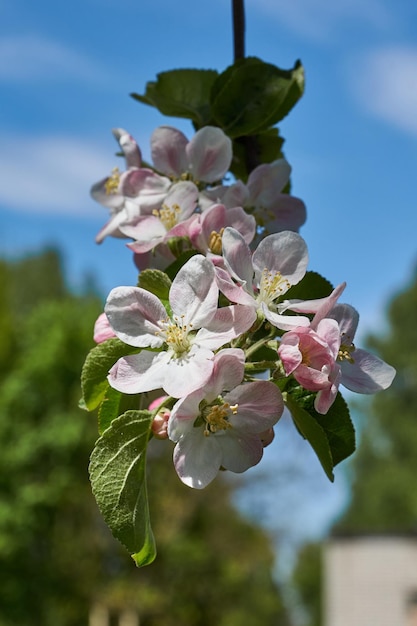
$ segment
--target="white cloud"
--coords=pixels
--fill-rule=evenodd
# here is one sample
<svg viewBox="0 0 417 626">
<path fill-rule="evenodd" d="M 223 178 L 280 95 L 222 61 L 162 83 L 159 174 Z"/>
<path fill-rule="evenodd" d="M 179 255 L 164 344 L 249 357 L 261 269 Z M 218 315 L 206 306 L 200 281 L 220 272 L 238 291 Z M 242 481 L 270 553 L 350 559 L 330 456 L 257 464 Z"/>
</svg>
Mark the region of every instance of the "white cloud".
<svg viewBox="0 0 417 626">
<path fill-rule="evenodd" d="M 332 38 L 336 35 L 334 30 L 345 25 L 347 21 L 361 23 L 377 30 L 384 30 L 392 27 L 395 20 L 395 14 L 387 7 L 388 3 L 382 0 L 261 0 L 249 0 L 255 7 L 274 16 L 290 29 L 313 40 L 320 40 Z"/>
<path fill-rule="evenodd" d="M 355 67 L 350 67 L 350 87 L 353 95 L 361 106 L 371 114 L 409 133 L 417 135 L 417 47 L 391 46 L 372 51 L 355 63 Z"/>
<path fill-rule="evenodd" d="M 50 80 L 57 81 L 71 78 L 82 81 L 88 81 L 101 82 L 105 80 L 104 69 L 87 57 L 58 42 L 36 36 L 21 35 L 23 36 L 10 36 L 0 38 L 0 80 L 5 82 Z"/>
<path fill-rule="evenodd" d="M 116 158 L 106 147 L 102 151 L 98 145 L 94 146 L 81 140 L 63 136 L 32 137 L 12 135 L 0 138 L 0 169 L 2 183 L 0 187 L 0 203 L 6 208 L 29 212 L 93 216 L 97 214 L 97 206 L 89 197 L 89 191 L 92 184 L 107 174 L 116 163 Z"/>
</svg>

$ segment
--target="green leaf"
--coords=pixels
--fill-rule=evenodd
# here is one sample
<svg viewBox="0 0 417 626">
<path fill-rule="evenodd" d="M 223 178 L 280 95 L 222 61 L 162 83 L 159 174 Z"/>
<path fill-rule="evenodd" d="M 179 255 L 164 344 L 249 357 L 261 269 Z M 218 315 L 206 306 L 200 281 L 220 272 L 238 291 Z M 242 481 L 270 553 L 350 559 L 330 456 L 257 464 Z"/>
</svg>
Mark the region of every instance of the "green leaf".
<svg viewBox="0 0 417 626">
<path fill-rule="evenodd" d="M 308 410 L 325 432 L 329 442 L 334 465 L 336 465 L 354 453 L 356 447 L 354 426 L 351 420 L 348 405 L 339 391 L 335 400 L 326 415 L 322 415 L 316 412 L 312 404 L 313 400 L 310 400 L 311 405 Z"/>
<path fill-rule="evenodd" d="M 285 294 L 285 299 L 294 299 L 307 300 L 323 298 L 329 295 L 333 290 L 333 286 L 326 278 L 315 272 L 309 271 L 298 284 L 292 286 Z"/>
<path fill-rule="evenodd" d="M 164 115 L 190 119 L 194 122 L 197 128 L 201 127 L 210 123 L 211 116 L 210 105 L 210 94 L 212 86 L 218 75 L 217 71 L 213 70 L 191 69 L 177 69 L 157 74 L 157 81 L 147 82 L 145 94 L 141 95 L 134 93 L 130 94 L 133 98 L 141 102 L 155 107 Z"/>
<path fill-rule="evenodd" d="M 91 411 L 98 407 L 105 397 L 109 386 L 107 379 L 108 372 L 118 359 L 124 356 L 140 352 L 140 349 L 128 345 L 116 338 L 111 338 L 93 348 L 89 353 L 82 369 L 81 378 L 82 397 L 81 406 L 89 411 Z"/>
<path fill-rule="evenodd" d="M 99 434 L 102 435 L 105 430 L 109 427 L 114 419 L 118 417 L 121 412 L 120 409 L 120 403 L 122 396 L 121 392 L 113 389 L 109 384 L 98 412 L 98 426 Z"/>
<path fill-rule="evenodd" d="M 172 282 L 165 272 L 155 269 L 145 269 L 140 272 L 138 282 L 138 286 L 154 294 L 161 300 L 168 300 L 169 296 L 169 292 Z"/>
<path fill-rule="evenodd" d="M 309 412 L 300 406 L 294 398 L 290 394 L 286 394 L 285 402 L 299 431 L 305 439 L 309 442 L 316 454 L 329 480 L 333 482 L 334 478 L 333 470 L 334 464 L 328 439 L 324 430 Z"/>
<path fill-rule="evenodd" d="M 301 64 L 298 60 L 292 70 L 283 70 L 271 64 L 266 63 L 255 57 L 247 57 L 228 67 L 216 80 L 213 85 L 211 94 L 212 114 L 215 121 L 232 139 L 244 135 L 253 135 L 266 130 L 277 123 L 286 116 L 303 94 L 304 86 L 304 72 Z"/>
<path fill-rule="evenodd" d="M 152 414 L 148 411 L 128 411 L 113 421 L 97 442 L 91 456 L 89 471 L 93 493 L 104 519 L 115 537 L 132 553 L 132 557 L 138 567 L 149 564 L 155 559 L 156 553 L 155 543 L 150 523 L 146 481 L 146 451 L 152 419 Z"/>
</svg>

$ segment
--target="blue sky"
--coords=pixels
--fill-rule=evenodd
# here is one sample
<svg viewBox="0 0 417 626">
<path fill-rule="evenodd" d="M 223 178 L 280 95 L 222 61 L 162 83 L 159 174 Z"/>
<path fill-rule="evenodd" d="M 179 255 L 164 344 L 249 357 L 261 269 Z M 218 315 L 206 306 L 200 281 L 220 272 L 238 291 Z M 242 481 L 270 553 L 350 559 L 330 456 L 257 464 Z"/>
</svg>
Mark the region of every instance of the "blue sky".
<svg viewBox="0 0 417 626">
<path fill-rule="evenodd" d="M 93 237 L 107 219 L 106 210 L 89 198 L 89 187 L 118 164 L 111 127 L 125 127 L 139 142 L 146 159 L 151 130 L 165 122 L 192 133 L 189 123 L 163 117 L 155 111 L 130 99 L 129 92 L 143 92 L 146 83 L 159 72 L 179 67 L 215 68 L 221 71 L 232 62 L 231 14 L 228 0 L 195 3 L 190 0 L 73 0 L 70 4 L 47 0 L 0 0 L 0 253 L 15 256 L 53 242 L 62 248 L 69 278 L 74 285 L 81 284 L 84 273 L 95 274 L 104 294 L 116 285 L 134 283 L 137 275 L 123 242 L 109 239 L 97 247 Z M 409 280 L 417 259 L 417 219 L 415 181 L 417 166 L 417 3 L 407 0 L 247 0 L 247 53 L 288 69 L 300 57 L 306 69 L 306 94 L 280 127 L 287 157 L 293 168 L 293 192 L 307 203 L 308 221 L 302 230 L 310 251 L 310 268 L 320 272 L 336 284 L 346 279 L 348 286 L 344 297 L 362 313 L 362 330 L 379 329 L 386 300 Z M 310 481 L 302 503 L 297 502 L 299 522 L 310 515 L 309 503 L 316 502 L 317 530 L 337 510 L 344 498 L 344 485 L 330 487 L 319 469 L 302 462 L 297 471 Z M 310 453 L 303 447 L 298 456 L 305 458 Z M 275 442 L 267 454 L 277 456 Z"/>
</svg>

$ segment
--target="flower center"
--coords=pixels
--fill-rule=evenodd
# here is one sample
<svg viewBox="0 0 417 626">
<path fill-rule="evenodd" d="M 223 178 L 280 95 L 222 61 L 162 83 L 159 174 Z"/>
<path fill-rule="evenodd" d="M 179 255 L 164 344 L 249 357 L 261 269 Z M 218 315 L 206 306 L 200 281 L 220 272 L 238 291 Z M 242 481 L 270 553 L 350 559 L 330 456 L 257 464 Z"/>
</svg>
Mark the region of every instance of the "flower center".
<svg viewBox="0 0 417 626">
<path fill-rule="evenodd" d="M 188 352 L 191 346 L 191 342 L 189 337 L 189 333 L 192 328 L 192 324 L 184 324 L 184 314 L 180 318 L 175 316 L 173 320 L 168 320 L 160 322 L 161 330 L 158 334 L 162 334 L 168 346 L 174 353 L 177 358 Z"/>
<path fill-rule="evenodd" d="M 268 304 L 286 292 L 291 286 L 288 280 L 282 276 L 280 272 L 273 272 L 264 267 L 260 282 L 259 300 Z"/>
<path fill-rule="evenodd" d="M 355 351 L 355 347 L 353 343 L 349 344 L 351 345 L 346 345 L 342 344 L 339 349 L 337 359 L 339 361 L 347 361 L 352 364 L 354 363 L 354 359 L 351 354 Z"/>
<path fill-rule="evenodd" d="M 173 204 L 171 207 L 165 204 L 163 204 L 160 210 L 156 209 L 152 211 L 152 214 L 159 218 L 168 232 L 170 230 L 177 224 L 179 215 L 181 210 L 179 204 Z"/>
<path fill-rule="evenodd" d="M 107 195 L 112 195 L 117 194 L 120 181 L 120 171 L 118 167 L 112 168 L 112 173 L 108 178 L 105 183 L 105 191 Z"/>
<path fill-rule="evenodd" d="M 211 252 L 214 254 L 220 255 L 222 251 L 222 236 L 225 228 L 221 228 L 219 232 L 215 231 L 213 231 L 210 233 L 208 246 Z"/>
<path fill-rule="evenodd" d="M 218 431 L 225 430 L 232 428 L 232 424 L 228 420 L 231 414 L 235 415 L 238 411 L 238 404 L 231 406 L 229 403 L 225 402 L 221 399 L 221 404 L 214 404 L 203 409 L 202 416 L 203 420 L 205 423 L 204 435 L 209 436 L 218 432 Z"/>
</svg>

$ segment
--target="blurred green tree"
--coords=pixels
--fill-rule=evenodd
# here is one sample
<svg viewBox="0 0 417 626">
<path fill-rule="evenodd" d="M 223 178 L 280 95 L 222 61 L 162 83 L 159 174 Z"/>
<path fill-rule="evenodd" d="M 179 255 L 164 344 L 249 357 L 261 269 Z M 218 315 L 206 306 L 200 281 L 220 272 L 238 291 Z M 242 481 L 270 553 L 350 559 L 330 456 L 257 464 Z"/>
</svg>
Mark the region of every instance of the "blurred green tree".
<svg viewBox="0 0 417 626">
<path fill-rule="evenodd" d="M 89 610 L 93 603 L 99 603 L 114 612 L 130 606 L 139 613 L 141 626 L 287 626 L 289 622 L 279 590 L 272 577 L 273 555 L 270 539 L 258 527 L 243 519 L 232 506 L 229 486 L 221 478 L 203 492 L 191 491 L 178 480 L 171 462 L 172 447 L 169 442 L 152 441 L 149 456 L 149 486 L 153 527 L 158 540 L 159 554 L 155 563 L 140 571 L 103 525 L 92 496 L 87 476 L 88 456 L 98 435 L 94 417 L 77 408 L 80 393 L 79 380 L 82 363 L 92 343 L 92 325 L 102 308 L 102 301 L 92 293 L 81 296 L 71 294 L 65 284 L 59 254 L 53 250 L 14 262 L 0 261 L 0 278 L 4 289 L 0 304 L 0 440 L 2 453 L 0 459 L 0 626 L 87 626 Z"/>
</svg>

